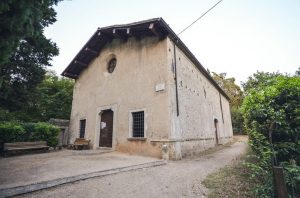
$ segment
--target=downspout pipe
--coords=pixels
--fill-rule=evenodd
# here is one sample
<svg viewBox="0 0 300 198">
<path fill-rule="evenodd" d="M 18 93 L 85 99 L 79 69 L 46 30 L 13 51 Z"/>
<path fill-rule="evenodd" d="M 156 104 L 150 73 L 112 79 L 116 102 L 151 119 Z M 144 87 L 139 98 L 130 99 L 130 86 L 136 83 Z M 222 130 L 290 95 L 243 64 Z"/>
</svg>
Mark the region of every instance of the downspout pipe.
<svg viewBox="0 0 300 198">
<path fill-rule="evenodd" d="M 174 78 L 175 82 L 175 86 L 176 100 L 176 106 L 177 116 L 179 116 L 179 108 L 178 93 L 178 89 L 177 74 L 177 67 L 176 52 L 176 46 L 175 41 L 173 41 L 174 51 L 173 49 L 174 53 L 174 65 L 175 79 Z"/>
</svg>

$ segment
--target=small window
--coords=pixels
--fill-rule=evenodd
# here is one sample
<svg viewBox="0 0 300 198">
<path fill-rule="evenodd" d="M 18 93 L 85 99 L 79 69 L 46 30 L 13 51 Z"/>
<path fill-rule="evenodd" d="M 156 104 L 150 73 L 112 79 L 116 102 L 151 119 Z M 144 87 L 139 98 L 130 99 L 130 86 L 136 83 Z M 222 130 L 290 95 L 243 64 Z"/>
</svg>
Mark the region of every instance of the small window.
<svg viewBox="0 0 300 198">
<path fill-rule="evenodd" d="M 138 112 L 132 112 L 132 137 L 144 137 L 144 111 L 140 111 Z"/>
<path fill-rule="evenodd" d="M 117 62 L 116 58 L 111 58 L 113 59 L 110 59 L 109 63 L 108 61 L 107 69 L 109 73 L 112 73 L 114 70 L 116 66 Z"/>
<path fill-rule="evenodd" d="M 80 132 L 79 136 L 80 138 L 84 138 L 85 136 L 85 131 L 86 123 L 86 119 L 82 119 L 84 120 L 80 120 Z"/>
</svg>

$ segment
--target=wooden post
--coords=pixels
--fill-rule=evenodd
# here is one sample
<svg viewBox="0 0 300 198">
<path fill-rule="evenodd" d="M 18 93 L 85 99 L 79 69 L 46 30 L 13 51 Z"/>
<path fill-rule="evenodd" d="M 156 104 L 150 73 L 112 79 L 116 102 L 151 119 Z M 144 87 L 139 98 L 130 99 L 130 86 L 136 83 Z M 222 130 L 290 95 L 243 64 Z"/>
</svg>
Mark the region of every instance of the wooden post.
<svg viewBox="0 0 300 198">
<path fill-rule="evenodd" d="M 284 178 L 283 169 L 282 167 L 274 166 L 273 167 L 274 181 L 275 193 L 275 197 L 278 198 L 288 198 L 288 193 L 286 185 Z"/>
</svg>

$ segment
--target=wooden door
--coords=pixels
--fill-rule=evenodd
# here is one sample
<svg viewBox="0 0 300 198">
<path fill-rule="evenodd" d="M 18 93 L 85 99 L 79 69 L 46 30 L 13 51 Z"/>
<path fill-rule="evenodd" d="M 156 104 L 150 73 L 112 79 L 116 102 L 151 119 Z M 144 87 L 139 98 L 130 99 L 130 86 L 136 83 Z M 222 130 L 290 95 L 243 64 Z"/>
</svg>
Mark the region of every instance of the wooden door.
<svg viewBox="0 0 300 198">
<path fill-rule="evenodd" d="M 113 127 L 113 111 L 111 110 L 104 110 L 101 116 L 100 130 L 100 134 L 99 147 L 112 147 L 112 143 Z"/>
</svg>

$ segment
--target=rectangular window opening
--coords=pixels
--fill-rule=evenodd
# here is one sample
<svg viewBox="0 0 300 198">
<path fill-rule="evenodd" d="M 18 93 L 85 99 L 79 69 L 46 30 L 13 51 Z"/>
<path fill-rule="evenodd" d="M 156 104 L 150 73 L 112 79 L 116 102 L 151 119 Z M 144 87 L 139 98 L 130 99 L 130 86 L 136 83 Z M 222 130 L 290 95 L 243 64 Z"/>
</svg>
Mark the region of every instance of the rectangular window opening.
<svg viewBox="0 0 300 198">
<path fill-rule="evenodd" d="M 132 137 L 144 137 L 144 111 L 140 111 L 138 112 L 132 112 Z"/>
<path fill-rule="evenodd" d="M 80 138 L 84 138 L 85 134 L 86 120 L 87 119 L 82 119 L 84 120 L 80 120 L 80 132 L 79 136 Z"/>
</svg>

